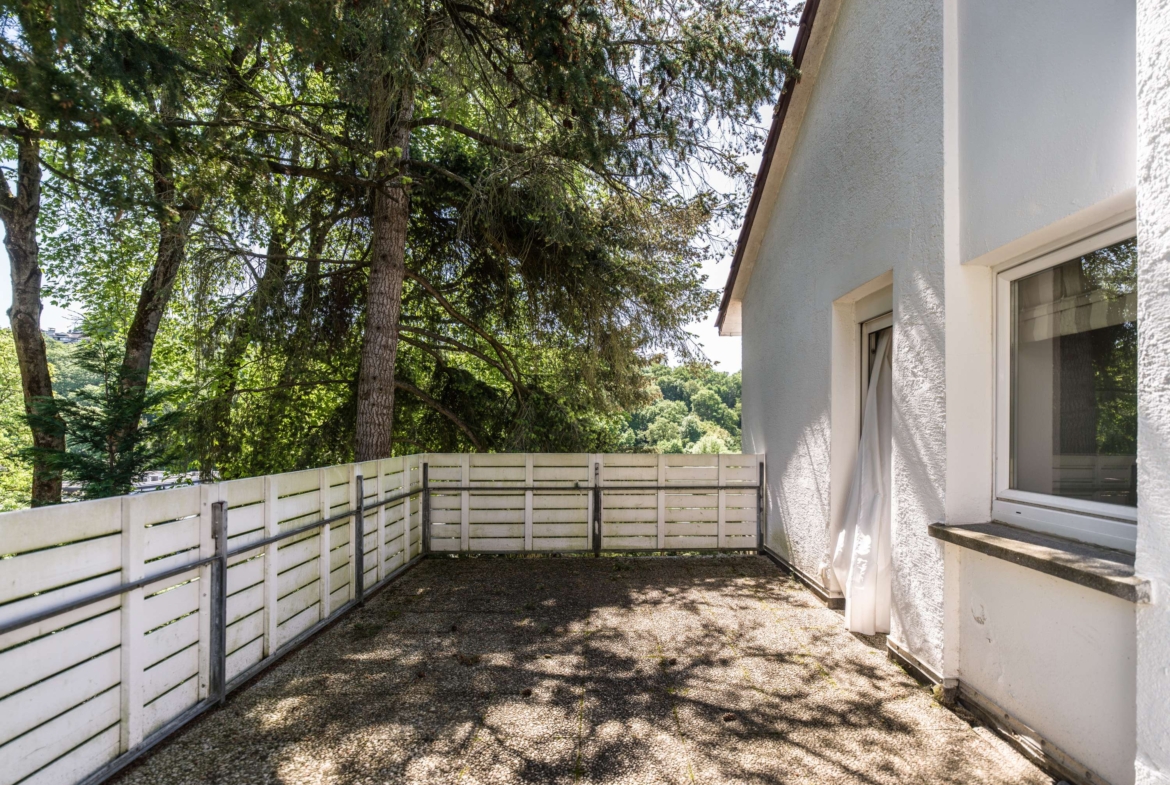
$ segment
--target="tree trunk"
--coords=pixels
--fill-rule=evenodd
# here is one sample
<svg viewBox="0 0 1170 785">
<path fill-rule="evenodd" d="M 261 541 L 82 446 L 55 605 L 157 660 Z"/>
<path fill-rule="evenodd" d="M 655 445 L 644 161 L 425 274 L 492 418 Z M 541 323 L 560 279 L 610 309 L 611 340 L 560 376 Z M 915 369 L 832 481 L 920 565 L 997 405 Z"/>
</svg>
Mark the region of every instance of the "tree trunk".
<svg viewBox="0 0 1170 785">
<path fill-rule="evenodd" d="M 402 293 L 405 274 L 405 247 L 409 214 L 409 196 L 401 189 L 378 188 L 374 198 L 373 242 L 367 289 L 367 300 L 357 397 L 356 461 L 372 460 L 391 456 L 395 379 L 395 367 L 398 344 Z"/>
<path fill-rule="evenodd" d="M 146 388 L 153 349 L 159 326 L 172 293 L 174 284 L 185 257 L 188 234 L 197 213 L 197 206 L 189 203 L 176 206 L 173 165 L 166 155 L 155 152 L 152 156 L 152 171 L 154 194 L 161 206 L 158 219 L 159 235 L 156 259 L 149 277 L 143 285 L 134 318 L 126 336 L 123 368 L 126 373 L 124 386 Z"/>
<path fill-rule="evenodd" d="M 13 298 L 9 315 L 21 376 L 26 411 L 31 413 L 38 400 L 51 399 L 53 395 L 44 339 L 40 329 L 42 272 L 39 264 L 36 226 L 41 200 L 41 169 L 39 161 L 39 142 L 32 136 L 18 140 L 17 187 L 15 196 L 10 192 L 6 178 L 0 198 L 0 214 L 6 229 L 5 245 L 9 256 Z M 61 477 L 38 461 L 34 461 L 31 504 L 35 506 L 59 503 L 61 499 Z M 65 450 L 64 432 L 51 433 L 32 428 L 33 443 L 37 448 Z"/>
<path fill-rule="evenodd" d="M 402 159 L 394 160 L 387 154 L 379 158 L 379 183 L 374 192 L 372 222 L 372 242 L 364 329 L 358 382 L 355 445 L 356 460 L 362 462 L 391 456 L 395 389 L 395 367 L 398 344 L 402 293 L 405 274 L 405 253 L 410 210 L 409 194 L 403 186 L 384 183 L 401 170 L 407 156 L 414 105 L 413 92 L 405 89 L 397 98 L 397 112 L 373 112 L 374 117 L 386 117 L 385 124 L 372 135 L 379 151 L 398 148 Z M 377 85 L 379 95 L 372 100 L 373 107 L 384 106 L 389 85 L 384 81 Z"/>
</svg>

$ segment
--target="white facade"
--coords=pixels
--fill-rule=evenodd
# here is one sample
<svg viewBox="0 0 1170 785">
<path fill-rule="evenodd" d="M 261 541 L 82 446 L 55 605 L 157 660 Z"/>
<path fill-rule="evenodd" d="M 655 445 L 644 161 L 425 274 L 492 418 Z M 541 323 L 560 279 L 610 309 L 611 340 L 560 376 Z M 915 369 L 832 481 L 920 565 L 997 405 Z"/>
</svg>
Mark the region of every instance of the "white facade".
<svg viewBox="0 0 1170 785">
<path fill-rule="evenodd" d="M 822 0 L 814 8 L 801 71 L 757 192 L 758 209 L 745 229 L 720 324 L 725 334 L 743 334 L 743 450 L 768 456 L 768 548 L 830 595 L 837 589 L 821 574 L 830 523 L 842 514 L 858 436 L 859 322 L 893 311 L 893 617 L 889 644 L 926 673 L 1011 718 L 1007 723 L 1085 781 L 1170 783 L 1170 395 L 1170 4 L 1165 0 L 890 0 Z M 1005 361 L 997 355 L 997 296 L 1002 303 L 1007 271 L 1062 247 L 1136 232 L 1138 237 L 1139 389 L 1138 519 L 1098 514 L 1091 503 L 1068 514 L 1002 497 L 1003 421 L 995 414 Z M 993 520 L 1135 552 L 1138 576 L 1153 584 L 1153 602 L 1138 602 L 931 537 L 930 523 L 969 524 Z"/>
<path fill-rule="evenodd" d="M 1170 785 L 1170 470 L 1170 353 L 1165 349 L 1170 332 L 1170 0 L 1140 0 L 1138 4 L 1138 189 L 1139 281 L 1139 317 L 1143 325 L 1139 340 L 1138 423 L 1139 485 L 1142 496 L 1139 506 L 1136 570 L 1153 584 L 1153 602 L 1137 606 L 1137 782 L 1141 785 Z"/>
</svg>

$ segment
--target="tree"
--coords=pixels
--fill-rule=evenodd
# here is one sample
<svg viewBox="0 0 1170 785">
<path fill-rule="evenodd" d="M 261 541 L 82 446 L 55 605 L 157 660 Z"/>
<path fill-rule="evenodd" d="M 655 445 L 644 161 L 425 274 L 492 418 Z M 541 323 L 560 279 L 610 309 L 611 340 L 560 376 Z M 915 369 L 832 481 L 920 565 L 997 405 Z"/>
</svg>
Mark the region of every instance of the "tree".
<svg viewBox="0 0 1170 785">
<path fill-rule="evenodd" d="M 80 303 L 89 331 L 124 343 L 122 384 L 175 391 L 190 416 L 171 437 L 206 473 L 229 477 L 419 450 L 605 450 L 624 444 L 624 412 L 645 406 L 656 392 L 645 372 L 647 357 L 662 351 L 687 360 L 699 356 L 685 328 L 714 304 L 698 269 L 719 248 L 710 241 L 710 223 L 736 206 L 706 183 L 710 170 L 744 176 L 737 154 L 761 140 L 753 111 L 793 73 L 779 42 L 793 15 L 781 0 L 595 2 L 560 8 L 531 0 L 456 4 L 411 0 L 341 4 L 266 0 L 129 3 L 114 1 L 48 9 L 32 2 L 0 3 L 9 32 L 0 42 L 7 139 L 38 144 L 46 195 L 37 227 L 52 296 Z M 731 426 L 734 396 L 712 386 L 727 409 L 720 417 Z M 693 447 L 694 420 L 683 434 L 672 435 L 679 449 Z M 35 35 L 46 43 L 43 57 L 28 57 Z"/>
<path fill-rule="evenodd" d="M 0 512 L 27 507 L 32 481 L 32 467 L 24 457 L 24 450 L 32 445 L 22 394 L 21 377 L 14 344 L 6 329 L 0 331 L 0 464 Z"/>
<path fill-rule="evenodd" d="M 37 236 L 37 218 L 40 210 L 42 173 L 37 138 L 23 135 L 17 142 L 17 186 L 13 192 L 5 178 L 0 193 L 0 215 L 5 227 L 5 245 L 9 259 L 13 299 L 9 319 L 19 364 L 24 402 L 27 413 L 32 414 L 40 402 L 52 399 L 53 392 L 44 340 L 40 330 L 42 272 L 39 266 Z M 34 459 L 31 493 L 33 506 L 59 501 L 61 490 L 60 476 L 40 459 Z M 64 450 L 64 436 L 58 428 L 33 424 L 32 439 L 35 446 L 45 451 Z"/>
<path fill-rule="evenodd" d="M 661 396 L 650 405 L 630 413 L 627 418 L 626 428 L 618 440 L 623 450 L 646 451 L 664 453 L 724 453 L 740 451 L 740 373 L 728 374 L 697 365 L 671 367 L 656 365 L 648 369 L 648 377 L 653 380 L 652 392 Z M 722 395 L 727 395 L 731 404 L 730 408 Z"/>
<path fill-rule="evenodd" d="M 0 218 L 4 223 L 12 277 L 13 305 L 9 315 L 21 370 L 23 391 L 37 457 L 65 450 L 62 427 L 34 414 L 52 410 L 53 393 L 44 341 L 40 331 L 42 272 L 39 263 L 38 228 L 42 191 L 42 171 L 49 157 L 43 143 L 49 141 L 67 154 L 73 143 L 82 138 L 113 141 L 149 130 L 125 100 L 135 98 L 145 68 L 155 83 L 163 82 L 163 64 L 175 59 L 153 57 L 164 51 L 144 43 L 125 22 L 125 9 L 116 4 L 63 4 L 18 0 L 0 3 L 0 21 L 5 33 L 0 39 L 0 116 L 9 121 L 0 130 L 13 143 L 17 164 L 16 189 L 11 188 L 5 177 L 0 192 Z M 34 505 L 60 501 L 61 479 L 37 458 L 33 468 L 32 501 Z"/>
<path fill-rule="evenodd" d="M 649 344 L 691 353 L 681 325 L 709 305 L 706 297 L 685 301 L 673 319 L 660 309 L 651 324 L 641 324 L 602 290 L 587 304 L 567 292 L 566 284 L 606 276 L 608 266 L 634 265 L 620 242 L 666 246 L 688 268 L 696 255 L 686 250 L 713 211 L 711 188 L 699 184 L 694 195 L 682 197 L 676 184 L 697 165 L 738 171 L 734 150 L 719 149 L 713 126 L 744 126 L 791 72 L 791 60 L 778 46 L 792 15 L 786 3 L 727 0 L 700 4 L 671 0 L 630 3 L 592 2 L 556 8 L 540 0 L 461 4 L 408 0 L 327 7 L 319 3 L 247 4 L 229 10 L 245 40 L 280 40 L 292 45 L 281 52 L 303 76 L 298 83 L 323 85 L 319 100 L 281 103 L 258 96 L 256 107 L 317 151 L 314 160 L 334 162 L 328 173 L 283 160 L 270 161 L 274 169 L 361 186 L 370 192 L 368 269 L 356 400 L 355 447 L 358 460 L 390 454 L 399 344 L 407 279 L 436 296 L 437 287 L 408 267 L 408 248 L 418 233 L 411 206 L 415 196 L 437 197 L 455 216 L 473 255 L 460 261 L 463 271 L 545 288 L 574 302 L 554 303 L 541 291 L 532 305 L 562 305 L 583 313 L 595 348 L 620 365 Z M 493 347 L 519 398 L 524 394 L 513 356 Z M 672 228 L 681 233 L 662 238 L 656 227 Z"/>
<path fill-rule="evenodd" d="M 81 387 L 70 395 L 39 400 L 30 418 L 36 428 L 51 432 L 58 428 L 63 441 L 68 438 L 69 450 L 33 446 L 25 451 L 26 455 L 82 487 L 82 498 L 98 498 L 129 493 L 146 472 L 164 461 L 170 449 L 164 438 L 177 416 L 175 411 L 159 413 L 166 397 L 165 393 L 148 393 L 142 384 L 127 381 L 120 344 L 91 338 L 80 347 L 77 358 L 79 367 L 101 379 L 97 385 Z"/>
</svg>

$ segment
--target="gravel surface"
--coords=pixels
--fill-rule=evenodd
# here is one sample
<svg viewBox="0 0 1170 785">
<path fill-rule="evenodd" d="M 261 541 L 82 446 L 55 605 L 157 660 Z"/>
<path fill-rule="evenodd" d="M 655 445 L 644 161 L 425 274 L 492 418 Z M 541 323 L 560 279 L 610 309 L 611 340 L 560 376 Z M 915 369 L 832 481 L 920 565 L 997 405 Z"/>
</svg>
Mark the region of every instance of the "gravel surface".
<svg viewBox="0 0 1170 785">
<path fill-rule="evenodd" d="M 929 692 L 886 658 L 884 637 L 863 638 L 844 631 L 841 618 L 764 559 L 755 557 L 691 557 L 683 558 L 430 559 L 149 756 L 117 780 L 124 785 L 190 783 L 858 783 L 1049 783 L 1053 782 L 988 732 L 935 703 Z"/>
</svg>

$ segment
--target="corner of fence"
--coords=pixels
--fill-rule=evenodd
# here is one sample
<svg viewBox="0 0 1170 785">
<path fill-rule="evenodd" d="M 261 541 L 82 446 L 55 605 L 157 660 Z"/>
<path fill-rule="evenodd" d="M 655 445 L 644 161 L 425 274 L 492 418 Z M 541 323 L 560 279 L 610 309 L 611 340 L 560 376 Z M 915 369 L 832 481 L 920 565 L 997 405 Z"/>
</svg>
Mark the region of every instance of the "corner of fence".
<svg viewBox="0 0 1170 785">
<path fill-rule="evenodd" d="M 764 549 L 765 545 L 764 536 L 764 510 L 765 476 L 765 463 L 761 459 L 758 464 L 757 502 L 756 519 L 757 549 L 758 555 L 764 555 Z"/>
<path fill-rule="evenodd" d="M 429 555 L 431 548 L 431 500 L 429 480 L 429 462 L 423 462 L 421 471 L 422 491 L 422 503 L 421 507 L 422 531 L 421 535 L 422 543 L 422 554 Z"/>
</svg>

